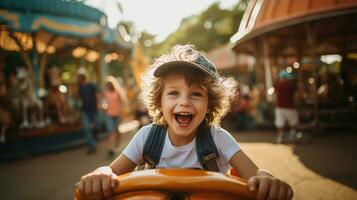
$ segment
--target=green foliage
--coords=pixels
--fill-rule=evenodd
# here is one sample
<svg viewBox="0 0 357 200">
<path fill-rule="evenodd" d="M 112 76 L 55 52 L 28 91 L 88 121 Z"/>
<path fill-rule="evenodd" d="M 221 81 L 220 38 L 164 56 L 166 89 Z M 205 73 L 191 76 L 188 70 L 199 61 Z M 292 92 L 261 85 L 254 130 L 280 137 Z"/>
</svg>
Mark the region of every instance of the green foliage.
<svg viewBox="0 0 357 200">
<path fill-rule="evenodd" d="M 153 36 L 146 33 L 141 35 L 146 38 L 142 39 L 140 37 L 139 42 L 142 44 L 147 40 L 147 36 L 150 35 L 150 39 L 154 43 L 150 46 L 143 45 L 145 54 L 151 57 L 157 57 L 163 53 L 168 52 L 171 47 L 176 44 L 194 44 L 199 50 L 208 51 L 218 47 L 229 42 L 230 37 L 236 33 L 243 15 L 245 7 L 248 3 L 248 0 L 242 0 L 229 10 L 222 10 L 219 6 L 218 2 L 211 5 L 209 8 L 198 15 L 193 15 L 182 20 L 178 29 L 166 38 L 162 43 L 156 44 Z"/>
</svg>

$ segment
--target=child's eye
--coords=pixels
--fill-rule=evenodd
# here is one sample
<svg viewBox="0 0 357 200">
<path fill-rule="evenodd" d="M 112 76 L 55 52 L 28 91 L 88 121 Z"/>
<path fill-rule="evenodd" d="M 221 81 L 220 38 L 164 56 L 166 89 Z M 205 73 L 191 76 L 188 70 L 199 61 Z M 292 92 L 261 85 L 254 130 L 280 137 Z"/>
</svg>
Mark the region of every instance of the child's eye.
<svg viewBox="0 0 357 200">
<path fill-rule="evenodd" d="M 178 92 L 176 91 L 171 91 L 167 93 L 168 95 L 173 96 L 177 96 L 178 94 Z"/>
<path fill-rule="evenodd" d="M 198 97 L 202 97 L 203 96 L 202 93 L 198 92 L 194 92 L 193 91 L 192 96 Z"/>
</svg>

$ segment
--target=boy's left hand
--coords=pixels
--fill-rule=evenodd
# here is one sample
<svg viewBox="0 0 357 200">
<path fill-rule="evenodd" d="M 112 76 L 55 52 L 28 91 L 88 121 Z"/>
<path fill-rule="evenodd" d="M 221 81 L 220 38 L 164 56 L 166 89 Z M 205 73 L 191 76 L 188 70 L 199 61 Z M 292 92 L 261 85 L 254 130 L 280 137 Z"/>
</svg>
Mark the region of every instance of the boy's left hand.
<svg viewBox="0 0 357 200">
<path fill-rule="evenodd" d="M 260 200 L 265 199 L 284 199 L 291 200 L 293 196 L 293 192 L 290 186 L 286 183 L 272 176 L 264 175 L 259 175 L 249 178 L 248 183 L 249 190 L 253 192 L 256 192 L 257 194 L 256 198 Z"/>
</svg>

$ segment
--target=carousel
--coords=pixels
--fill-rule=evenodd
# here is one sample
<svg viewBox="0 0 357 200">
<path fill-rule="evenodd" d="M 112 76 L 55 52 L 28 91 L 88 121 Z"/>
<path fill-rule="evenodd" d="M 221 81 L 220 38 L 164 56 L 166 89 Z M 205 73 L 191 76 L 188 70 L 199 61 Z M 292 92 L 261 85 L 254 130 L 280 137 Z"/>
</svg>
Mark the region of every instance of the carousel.
<svg viewBox="0 0 357 200">
<path fill-rule="evenodd" d="M 303 88 L 303 94 L 297 106 L 301 123 L 299 127 L 303 129 L 311 129 L 315 131 L 320 131 L 332 128 L 356 128 L 357 108 L 357 1 L 353 0 L 339 1 L 322 1 L 306 0 L 302 1 L 270 0 L 251 0 L 248 5 L 244 14 L 238 32 L 231 39 L 232 49 L 237 53 L 246 53 L 254 56 L 256 61 L 255 66 L 256 85 L 260 88 L 266 102 L 272 102 L 274 93 L 273 83 L 277 79 L 279 71 L 284 70 L 293 76 L 298 87 Z"/>
<path fill-rule="evenodd" d="M 100 87 L 104 86 L 105 77 L 109 75 L 108 65 L 112 62 L 127 62 L 132 50 L 132 43 L 128 40 L 124 40 L 122 34 L 107 27 L 106 15 L 98 10 L 78 2 L 57 0 L 44 1 L 40 0 L 31 1 L 21 0 L 5 0 L 0 2 L 0 72 L 1 94 L 0 111 L 1 115 L 0 124 L 1 130 L 0 143 L 1 160 L 5 160 L 73 146 L 84 143 L 81 133 L 80 112 L 75 98 L 76 86 L 76 73 L 79 68 L 84 68 L 93 74 L 92 80 Z"/>
</svg>

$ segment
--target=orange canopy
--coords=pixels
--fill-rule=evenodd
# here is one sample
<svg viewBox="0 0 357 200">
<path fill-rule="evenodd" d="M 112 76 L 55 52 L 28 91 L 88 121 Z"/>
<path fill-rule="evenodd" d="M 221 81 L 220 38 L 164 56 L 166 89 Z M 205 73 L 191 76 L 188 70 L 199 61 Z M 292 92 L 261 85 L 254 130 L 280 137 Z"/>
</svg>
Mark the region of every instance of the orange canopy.
<svg viewBox="0 0 357 200">
<path fill-rule="evenodd" d="M 303 24 L 305 25 L 309 23 L 316 27 L 316 37 L 319 38 L 320 46 L 317 46 L 317 53 L 332 53 L 340 50 L 342 40 L 341 37 L 348 37 L 348 40 L 356 41 L 357 25 L 357 0 L 251 0 L 248 5 L 244 14 L 238 32 L 231 38 L 231 42 L 235 44 L 233 48 L 236 51 L 245 51 L 251 53 L 255 51 L 257 44 L 254 44 L 254 40 L 258 37 L 269 35 L 270 44 L 275 45 L 277 50 L 281 50 L 290 51 L 285 49 L 293 43 L 297 43 L 305 37 Z M 356 45 L 351 45 L 356 49 Z"/>
</svg>

